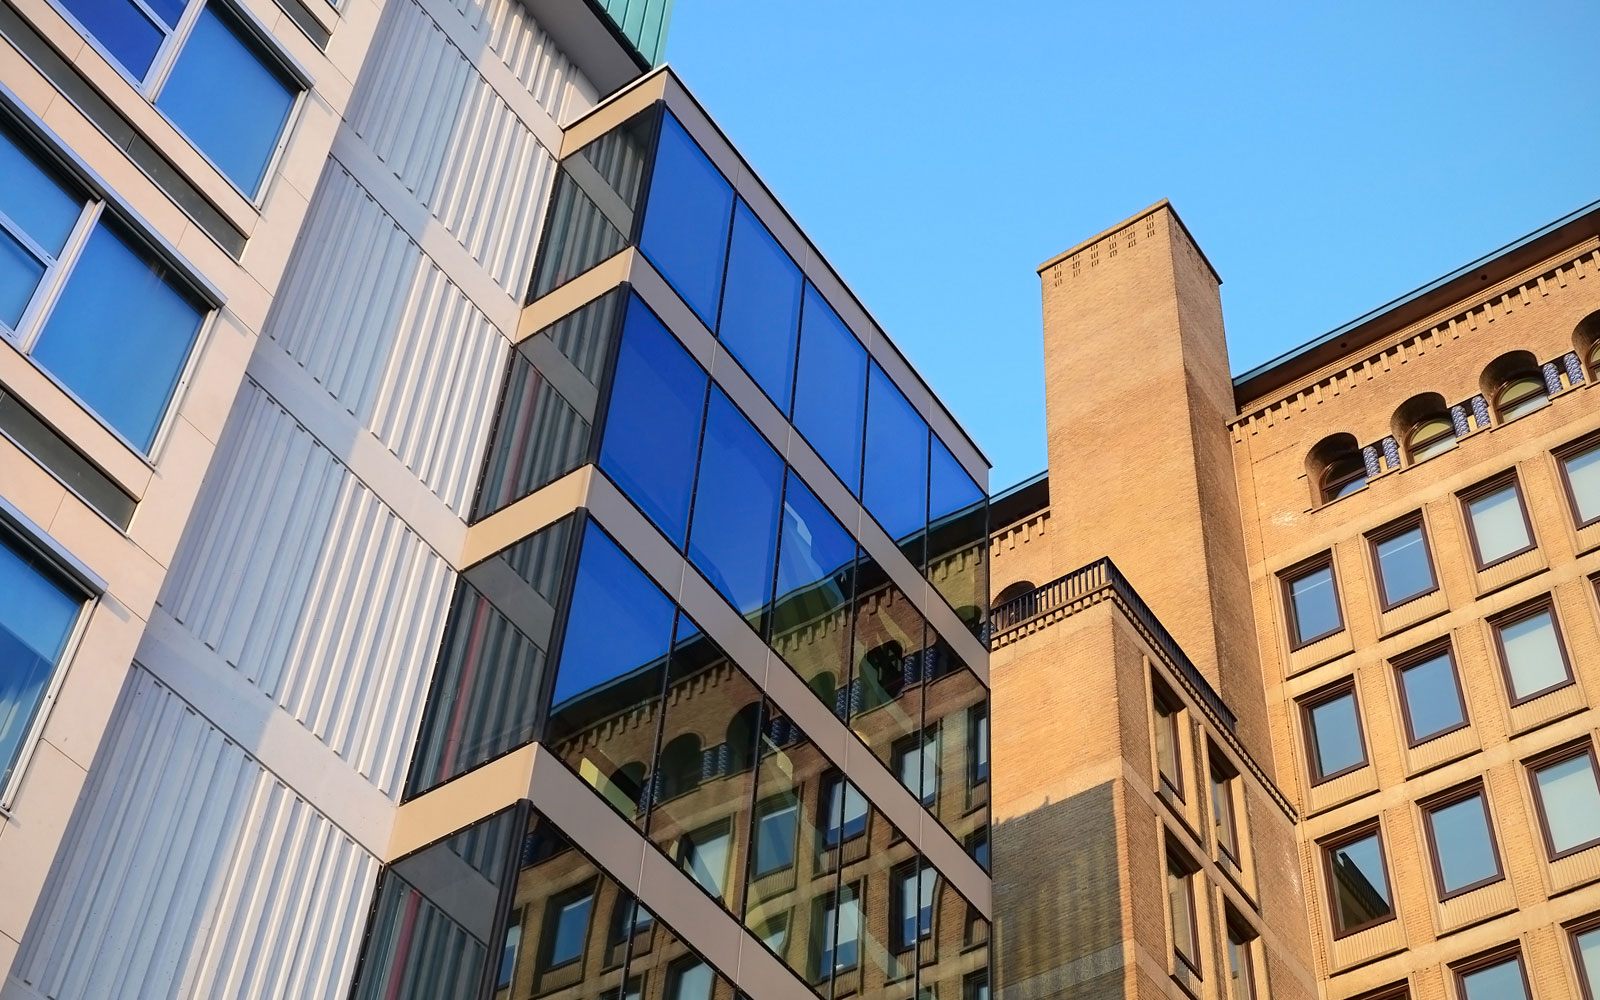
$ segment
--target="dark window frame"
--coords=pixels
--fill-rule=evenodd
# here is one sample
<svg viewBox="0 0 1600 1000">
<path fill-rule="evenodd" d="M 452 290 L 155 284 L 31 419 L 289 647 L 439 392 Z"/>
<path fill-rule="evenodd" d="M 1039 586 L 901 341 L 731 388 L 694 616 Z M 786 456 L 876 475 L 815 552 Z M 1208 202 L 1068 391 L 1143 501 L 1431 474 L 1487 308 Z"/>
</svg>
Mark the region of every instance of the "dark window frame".
<svg viewBox="0 0 1600 1000">
<path fill-rule="evenodd" d="M 1486 782 L 1480 777 L 1420 801 L 1418 805 L 1423 814 L 1423 826 L 1429 849 L 1429 855 L 1437 898 L 1441 903 L 1475 890 L 1504 881 L 1507 876 L 1503 856 L 1495 830 L 1493 814 L 1490 809 Z M 1440 809 L 1467 801 L 1478 797 L 1482 806 L 1491 851 L 1495 864 L 1495 874 L 1454 889 L 1446 889 L 1442 863 L 1432 821 L 1433 814 Z"/>
<path fill-rule="evenodd" d="M 541 928 L 537 968 L 541 976 L 576 964 L 581 965 L 588 953 L 594 922 L 594 912 L 598 887 L 595 877 L 591 877 L 577 884 L 551 896 L 546 902 Z M 582 899 L 588 899 L 588 909 L 582 939 L 576 956 L 558 962 L 554 961 L 554 950 L 562 912 L 571 904 Z"/>
<path fill-rule="evenodd" d="M 1376 582 L 1380 608 L 1385 613 L 1407 604 L 1438 592 L 1440 587 L 1437 565 L 1434 559 L 1423 512 L 1419 509 L 1369 532 L 1365 536 Z M 1408 532 L 1413 529 L 1419 530 L 1424 556 L 1433 582 L 1430 588 L 1396 600 L 1390 599 L 1379 556 L 1378 546 Z"/>
<path fill-rule="evenodd" d="M 1247 1000 L 1259 1000 L 1255 967 L 1254 944 L 1260 937 L 1259 933 L 1234 911 L 1232 907 L 1225 904 L 1224 927 L 1224 959 L 1235 935 L 1240 943 L 1244 961 L 1244 976 L 1247 996 Z M 1224 991 L 1229 995 L 1227 1000 L 1232 1000 L 1231 984 L 1224 984 Z M 1228 963 L 1230 979 L 1232 972 L 1232 961 Z"/>
<path fill-rule="evenodd" d="M 1526 962 L 1523 958 L 1520 941 L 1513 941 L 1455 963 L 1448 967 L 1453 979 L 1456 995 L 1464 1000 L 1468 997 L 1465 980 L 1467 976 L 1511 961 L 1517 964 L 1522 980 L 1524 998 L 1534 997 L 1528 975 Z"/>
<path fill-rule="evenodd" d="M 1590 988 L 1589 982 L 1578 939 L 1581 935 L 1600 930 L 1600 911 L 1565 923 L 1560 928 L 1565 932 L 1567 943 L 1570 949 L 1579 985 L 1580 994 L 1583 1000 L 1600 1000 Z"/>
<path fill-rule="evenodd" d="M 748 846 L 750 874 L 749 881 L 753 881 L 794 868 L 798 861 L 801 845 L 801 802 L 792 792 L 781 792 L 762 799 L 753 810 L 751 842 Z M 761 850 L 761 835 L 763 820 L 786 810 L 792 810 L 793 839 L 790 851 L 791 856 L 787 862 L 764 870 L 759 867 Z"/>
<path fill-rule="evenodd" d="M 1458 663 L 1454 653 L 1451 636 L 1446 636 L 1391 659 L 1390 664 L 1394 674 L 1395 682 L 1408 749 L 1413 749 L 1424 744 L 1471 726 L 1471 717 L 1467 706 Z M 1449 662 L 1457 702 L 1461 712 L 1462 721 L 1444 729 L 1419 737 L 1415 731 L 1403 676 L 1406 670 L 1436 658 L 1442 654 Z"/>
<path fill-rule="evenodd" d="M 1305 744 L 1307 765 L 1312 786 L 1320 785 L 1370 766 L 1372 762 L 1366 739 L 1355 675 L 1351 674 L 1300 698 L 1297 702 Z M 1316 732 L 1312 719 L 1312 710 L 1346 695 L 1352 696 L 1353 711 L 1362 757 L 1360 761 L 1325 775 L 1320 771 L 1316 741 Z"/>
<path fill-rule="evenodd" d="M 1362 453 L 1358 447 L 1352 453 L 1340 455 L 1326 465 L 1319 475 L 1317 487 L 1318 505 L 1323 506 L 1344 498 L 1366 488 L 1369 476 Z M 1359 480 L 1361 485 L 1347 492 L 1343 492 L 1349 485 Z"/>
<path fill-rule="evenodd" d="M 1341 939 L 1382 925 L 1398 918 L 1392 879 L 1388 867 L 1387 851 L 1384 842 L 1381 818 L 1375 817 L 1354 826 L 1347 828 L 1318 842 L 1327 906 L 1334 938 Z M 1379 860 L 1388 894 L 1389 914 L 1351 926 L 1343 926 L 1339 908 L 1333 866 L 1333 855 L 1338 849 L 1369 837 L 1376 838 Z"/>
<path fill-rule="evenodd" d="M 1445 453 L 1441 452 L 1418 459 L 1416 453 L 1448 437 L 1452 442 L 1452 448 L 1457 438 L 1454 427 L 1447 412 L 1427 415 L 1418 420 L 1407 430 L 1405 444 L 1406 458 L 1409 465 L 1414 465 Z M 1426 423 L 1443 420 L 1445 425 L 1442 430 L 1425 438 L 1417 440 L 1417 434 Z"/>
<path fill-rule="evenodd" d="M 1512 468 L 1494 476 L 1458 493 L 1457 497 L 1476 571 L 1480 573 L 1538 548 L 1539 544 L 1516 469 Z M 1482 557 L 1475 525 L 1469 505 L 1509 486 L 1515 495 L 1529 542 L 1525 546 L 1485 563 Z"/>
<path fill-rule="evenodd" d="M 1231 848 L 1218 837 L 1217 844 L 1220 853 L 1227 857 L 1237 868 L 1242 866 L 1242 841 L 1240 825 L 1238 820 L 1239 800 L 1236 783 L 1240 778 L 1239 772 L 1221 756 L 1213 745 L 1208 758 L 1208 777 L 1212 787 L 1212 797 L 1211 802 L 1213 826 L 1213 834 L 1219 823 L 1215 808 L 1217 786 L 1221 786 L 1222 794 L 1226 796 L 1228 829 L 1232 844 Z"/>
<path fill-rule="evenodd" d="M 1552 593 L 1546 593 L 1491 617 L 1487 621 L 1493 635 L 1493 646 L 1510 708 L 1514 708 L 1540 697 L 1573 686 L 1576 682 L 1570 654 L 1566 646 L 1560 619 Z M 1521 696 L 1516 695 L 1502 633 L 1505 627 L 1521 623 L 1542 613 L 1548 613 L 1565 673 L 1564 680 Z"/>
<path fill-rule="evenodd" d="M 1287 619 L 1291 653 L 1346 630 L 1347 626 L 1340 598 L 1338 572 L 1334 564 L 1333 553 L 1330 549 L 1285 569 L 1277 575 Z M 1298 616 L 1291 589 L 1293 583 L 1324 568 L 1329 571 L 1337 622 L 1335 626 L 1316 635 L 1304 637 L 1300 635 Z"/>
<path fill-rule="evenodd" d="M 1594 431 L 1553 449 L 1552 453 L 1559 471 L 1559 476 L 1572 518 L 1575 531 L 1600 523 L 1600 513 L 1586 520 L 1582 521 L 1576 494 L 1573 489 L 1567 465 L 1569 459 L 1600 449 L 1600 431 Z"/>
<path fill-rule="evenodd" d="M 1151 703 L 1157 740 L 1155 755 L 1157 791 L 1169 791 L 1180 803 L 1186 802 L 1184 774 L 1183 733 L 1186 728 L 1182 722 L 1184 709 L 1182 703 L 1161 681 L 1152 676 Z M 1161 766 L 1159 747 L 1160 731 L 1165 725 L 1172 748 L 1173 767 L 1177 774 L 1169 777 Z"/>
<path fill-rule="evenodd" d="M 1554 844 L 1543 798 L 1537 778 L 1539 771 L 1582 757 L 1587 758 L 1597 786 L 1600 787 L 1600 761 L 1591 738 L 1585 736 L 1579 740 L 1561 746 L 1529 759 L 1524 762 L 1534 802 L 1542 840 L 1546 851 L 1547 860 L 1552 863 L 1600 845 L 1600 835 L 1561 851 L 1557 851 Z"/>
<path fill-rule="evenodd" d="M 859 830 L 850 833 L 851 821 L 843 816 L 844 808 L 848 801 L 848 791 L 842 787 L 849 781 L 842 771 L 831 769 L 824 773 L 818 783 L 818 814 L 822 819 L 818 826 L 822 850 L 834 850 L 857 838 L 867 834 L 873 809 L 869 800 L 857 789 L 857 794 L 867 801 L 868 806 L 863 815 Z M 836 827 L 830 811 L 830 801 L 835 786 L 841 787 L 841 814 Z M 839 832 L 836 838 L 832 835 L 835 829 Z"/>
<path fill-rule="evenodd" d="M 1176 876 L 1184 882 L 1188 913 L 1189 931 L 1189 946 L 1194 955 L 1187 955 L 1179 944 L 1177 929 L 1171 922 L 1170 913 L 1168 917 L 1169 928 L 1172 933 L 1172 948 L 1174 959 L 1192 972 L 1196 979 L 1203 979 L 1201 951 L 1202 941 L 1198 920 L 1195 879 L 1201 868 L 1180 848 L 1168 839 L 1165 850 L 1166 870 L 1169 878 Z M 1166 894 L 1170 905 L 1170 890 Z"/>
</svg>

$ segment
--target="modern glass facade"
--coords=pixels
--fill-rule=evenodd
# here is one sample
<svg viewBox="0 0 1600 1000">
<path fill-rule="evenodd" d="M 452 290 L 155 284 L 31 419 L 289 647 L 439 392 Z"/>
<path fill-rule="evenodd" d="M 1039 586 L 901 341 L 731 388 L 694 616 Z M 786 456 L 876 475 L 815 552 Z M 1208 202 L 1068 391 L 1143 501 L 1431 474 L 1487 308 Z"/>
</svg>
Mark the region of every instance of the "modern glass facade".
<svg viewBox="0 0 1600 1000">
<path fill-rule="evenodd" d="M 930 836 L 988 867 L 988 687 L 970 663 L 986 630 L 986 495 L 903 390 L 673 114 L 657 103 L 569 156 L 561 165 L 530 288 L 530 306 L 631 246 L 679 301 L 668 308 L 628 281 L 600 291 L 520 341 L 512 353 L 474 507 L 474 521 L 510 538 L 542 490 L 580 469 L 610 485 L 639 517 L 624 531 L 581 504 L 465 570 L 456 584 L 405 793 L 410 801 L 536 741 L 676 870 L 818 995 L 965 996 L 987 985 L 989 920 L 925 853 Z M 394 863 L 384 874 L 358 981 L 357 996 L 525 996 L 572 990 L 572 996 L 707 999 L 728 993 L 730 975 L 680 942 L 670 912 L 652 914 L 630 896 L 632 872 L 610 872 L 584 855 L 586 830 L 526 803 L 490 818 L 460 816 L 463 831 Z M 660 567 L 667 551 L 704 584 L 698 592 Z M 453 870 L 472 890 L 410 875 L 410 868 Z M 752 412 L 746 375 L 778 414 Z M 694 344 L 708 333 L 722 342 L 714 365 Z M 784 695 L 772 690 L 771 669 L 793 672 Z M 664 315 L 685 315 L 697 330 L 676 330 Z M 799 468 L 823 469 L 832 480 L 808 482 Z M 888 546 L 862 535 L 874 520 Z"/>
</svg>

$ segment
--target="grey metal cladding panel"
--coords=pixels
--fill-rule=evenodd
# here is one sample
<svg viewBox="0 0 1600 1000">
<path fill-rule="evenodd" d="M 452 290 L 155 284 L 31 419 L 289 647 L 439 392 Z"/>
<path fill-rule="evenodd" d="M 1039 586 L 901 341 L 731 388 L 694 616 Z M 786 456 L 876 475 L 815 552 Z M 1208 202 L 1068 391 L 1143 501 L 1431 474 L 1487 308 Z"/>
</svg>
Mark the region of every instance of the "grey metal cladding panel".
<svg viewBox="0 0 1600 1000">
<path fill-rule="evenodd" d="M 557 123 L 565 124 L 592 108 L 598 99 L 596 89 L 550 39 L 519 0 L 435 0 L 442 6 L 452 7 L 474 30 L 482 33 L 490 50 L 498 56 Z"/>
<path fill-rule="evenodd" d="M 412 193 L 510 295 L 519 296 L 526 281 L 541 214 L 554 172 L 553 156 L 415 0 L 407 0 L 385 16 L 367 64 L 371 79 L 363 78 L 349 114 L 349 124 Z"/>
<path fill-rule="evenodd" d="M 378 862 L 136 663 L 129 672 L 117 709 L 22 943 L 12 975 L 49 998 L 206 998 L 241 1000 L 342 998 L 354 967 Z"/>
<path fill-rule="evenodd" d="M 471 500 L 503 375 L 507 340 L 342 166 L 330 160 L 313 200 L 304 232 L 265 326 L 264 336 L 282 348 L 458 515 L 464 515 Z"/>
<path fill-rule="evenodd" d="M 454 580 L 448 565 L 253 381 L 245 381 L 159 600 L 162 608 L 383 793 L 396 798 L 404 776 Z"/>
</svg>

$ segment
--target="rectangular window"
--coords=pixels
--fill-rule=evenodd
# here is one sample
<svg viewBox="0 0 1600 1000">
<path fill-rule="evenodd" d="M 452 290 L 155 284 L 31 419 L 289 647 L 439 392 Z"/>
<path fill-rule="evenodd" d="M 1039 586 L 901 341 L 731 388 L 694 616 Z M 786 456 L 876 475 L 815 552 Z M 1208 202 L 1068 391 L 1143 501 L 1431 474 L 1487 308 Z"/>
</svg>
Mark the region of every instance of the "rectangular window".
<svg viewBox="0 0 1600 1000">
<path fill-rule="evenodd" d="M 1358 770 L 1367 764 L 1354 680 L 1353 676 L 1302 701 L 1302 716 L 1307 738 L 1310 768 L 1313 782 L 1318 783 Z"/>
<path fill-rule="evenodd" d="M 913 863 L 891 873 L 891 925 L 895 951 L 905 951 L 913 947 L 917 941 L 931 937 L 934 893 L 937 871 L 925 863 Z"/>
<path fill-rule="evenodd" d="M 679 841 L 679 864 L 691 878 L 714 897 L 722 898 L 726 888 L 730 851 L 730 838 L 728 829 L 725 823 L 682 836 Z"/>
<path fill-rule="evenodd" d="M 1552 861 L 1600 844 L 1600 773 L 1592 744 L 1586 740 L 1579 744 L 1559 750 L 1529 763 L 1545 841 Z"/>
<path fill-rule="evenodd" d="M 1253 949 L 1257 935 L 1235 915 L 1229 912 L 1227 923 L 1226 957 L 1228 965 L 1227 1000 L 1256 1000 Z"/>
<path fill-rule="evenodd" d="M 580 960 L 584 951 L 593 899 L 593 887 L 584 887 L 579 893 L 551 899 L 546 917 L 544 969 L 549 970 Z"/>
<path fill-rule="evenodd" d="M 989 718 L 986 704 L 972 708 L 969 713 L 969 784 L 974 786 L 987 781 L 989 777 Z"/>
<path fill-rule="evenodd" d="M 892 753 L 894 770 L 902 785 L 918 797 L 924 806 L 932 808 L 937 800 L 939 781 L 939 743 L 937 730 L 929 729 L 897 744 Z"/>
<path fill-rule="evenodd" d="M 1417 513 L 1385 527 L 1369 537 L 1375 565 L 1381 606 L 1386 611 L 1422 596 L 1432 593 L 1438 589 L 1421 515 Z"/>
<path fill-rule="evenodd" d="M 1511 702 L 1515 705 L 1574 683 L 1571 668 L 1549 595 L 1490 620 L 1496 639 L 1496 646 Z"/>
<path fill-rule="evenodd" d="M 859 900 L 855 886 L 845 885 L 831 897 L 820 902 L 819 907 L 821 919 L 817 923 L 817 959 L 814 969 L 813 981 L 825 981 L 833 974 L 855 968 L 859 959 L 860 913 Z"/>
<path fill-rule="evenodd" d="M 1468 716 L 1455 667 L 1452 648 L 1446 643 L 1415 652 L 1395 661 L 1402 710 L 1409 744 L 1413 747 L 1469 725 Z"/>
<path fill-rule="evenodd" d="M 756 825 L 755 876 L 760 877 L 792 867 L 795 860 L 797 821 L 798 814 L 797 805 L 791 798 L 765 804 L 759 811 Z"/>
<path fill-rule="evenodd" d="M 1337 592 L 1331 553 L 1324 554 L 1284 575 L 1283 584 L 1290 623 L 1291 646 L 1298 648 L 1339 632 L 1344 628 Z"/>
<path fill-rule="evenodd" d="M 866 800 L 855 786 L 840 776 L 834 774 L 823 784 L 823 800 L 826 810 L 827 823 L 824 838 L 825 846 L 833 847 L 865 833 L 867 824 L 867 809 Z"/>
<path fill-rule="evenodd" d="M 89 595 L 69 579 L 42 553 L 0 525 L 0 615 L 0 750 L 0 804 L 10 800 L 6 791 L 18 776 L 55 690 L 67 648 Z"/>
<path fill-rule="evenodd" d="M 710 966 L 691 956 L 685 956 L 669 967 L 665 1000 L 712 1000 L 716 978 Z"/>
<path fill-rule="evenodd" d="M 1335 935 L 1341 937 L 1386 922 L 1394 917 L 1379 824 L 1375 820 L 1323 843 L 1322 849 L 1329 902 Z"/>
<path fill-rule="evenodd" d="M 7 178 L 0 195 L 0 336 L 10 340 L 136 450 L 149 453 L 194 347 L 207 309 L 138 236 L 107 212 L 103 203 L 90 199 L 0 112 L 0 176 Z"/>
<path fill-rule="evenodd" d="M 1153 681 L 1153 703 L 1157 772 L 1161 786 L 1176 795 L 1180 800 L 1184 798 L 1181 760 L 1182 732 L 1181 715 L 1176 698 L 1161 686 Z"/>
<path fill-rule="evenodd" d="M 1530 1000 L 1530 991 L 1526 973 L 1519 949 L 1514 946 L 1454 967 L 1460 997 L 1464 1000 Z"/>
<path fill-rule="evenodd" d="M 1468 534 L 1477 566 L 1480 571 L 1535 548 L 1533 531 L 1517 479 L 1512 475 L 1497 479 L 1462 494 L 1460 498 L 1469 530 Z"/>
<path fill-rule="evenodd" d="M 1503 874 L 1488 809 L 1482 781 L 1446 793 L 1421 804 L 1432 855 L 1435 879 L 1441 901 L 1501 880 Z"/>
<path fill-rule="evenodd" d="M 1558 450 L 1557 456 L 1566 493 L 1576 526 L 1582 528 L 1600 521 L 1600 438 L 1591 436 Z"/>
<path fill-rule="evenodd" d="M 1237 863 L 1240 858 L 1238 821 L 1236 815 L 1237 773 L 1225 762 L 1213 754 L 1210 761 L 1210 780 L 1213 830 L 1217 845 L 1222 853 Z"/>
<path fill-rule="evenodd" d="M 510 914 L 502 948 L 499 968 L 496 980 L 496 990 L 507 989 L 513 984 L 517 958 L 522 931 L 522 911 L 516 908 Z"/>
<path fill-rule="evenodd" d="M 1195 869 L 1192 863 L 1168 845 L 1167 895 L 1175 958 L 1198 976 L 1200 972 L 1199 940 L 1193 882 Z"/>
<path fill-rule="evenodd" d="M 1600 919 L 1590 917 L 1568 928 L 1575 961 L 1585 1000 L 1600 1000 Z"/>
</svg>

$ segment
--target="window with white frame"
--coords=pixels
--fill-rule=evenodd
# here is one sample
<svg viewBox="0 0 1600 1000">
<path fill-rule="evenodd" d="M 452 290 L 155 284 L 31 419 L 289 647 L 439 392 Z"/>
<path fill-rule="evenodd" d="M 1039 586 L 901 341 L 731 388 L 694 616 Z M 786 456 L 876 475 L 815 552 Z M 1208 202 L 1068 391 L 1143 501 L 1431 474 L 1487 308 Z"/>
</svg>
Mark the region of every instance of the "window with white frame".
<svg viewBox="0 0 1600 1000">
<path fill-rule="evenodd" d="M 208 307 L 131 228 L 75 181 L 0 109 L 0 243 L 0 336 L 32 359 L 129 444 L 142 453 L 150 452 L 198 337 Z"/>
<path fill-rule="evenodd" d="M 54 690 L 72 635 L 90 595 L 61 572 L 45 555 L 7 528 L 0 526 L 0 603 L 0 805 L 9 801 L 9 790 L 22 767 Z"/>
<path fill-rule="evenodd" d="M 56 0 L 184 136 L 243 193 L 253 199 L 259 192 L 304 82 L 258 26 L 224 0 Z"/>
</svg>

